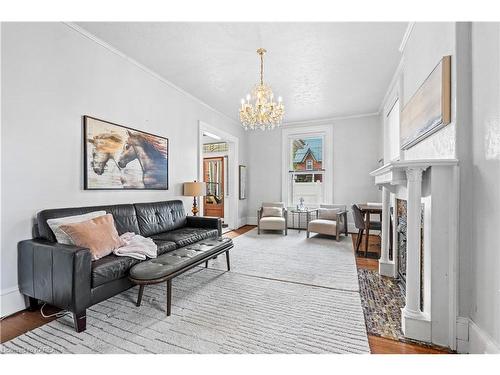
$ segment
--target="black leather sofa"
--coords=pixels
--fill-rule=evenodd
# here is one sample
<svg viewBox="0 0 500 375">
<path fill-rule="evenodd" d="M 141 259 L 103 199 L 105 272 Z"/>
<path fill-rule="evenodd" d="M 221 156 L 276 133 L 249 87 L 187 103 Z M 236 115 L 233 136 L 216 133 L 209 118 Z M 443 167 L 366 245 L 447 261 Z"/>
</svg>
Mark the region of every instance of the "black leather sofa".
<svg viewBox="0 0 500 375">
<path fill-rule="evenodd" d="M 141 261 L 128 257 L 119 257 L 112 254 L 95 261 L 91 261 L 91 255 L 88 249 L 72 245 L 59 244 L 47 223 L 47 219 L 77 215 L 99 210 L 103 210 L 113 215 L 118 233 L 133 232 L 152 239 L 157 245 L 159 255 L 205 239 L 220 237 L 222 222 L 220 218 L 213 218 L 186 216 L 182 200 L 157 202 L 43 210 L 37 214 L 37 219 L 33 231 L 34 239 L 18 242 L 18 280 L 21 293 L 28 297 L 30 310 L 37 308 L 39 300 L 73 313 L 76 332 L 85 330 L 86 308 L 109 298 L 135 285 L 128 278 L 129 269 Z"/>
</svg>

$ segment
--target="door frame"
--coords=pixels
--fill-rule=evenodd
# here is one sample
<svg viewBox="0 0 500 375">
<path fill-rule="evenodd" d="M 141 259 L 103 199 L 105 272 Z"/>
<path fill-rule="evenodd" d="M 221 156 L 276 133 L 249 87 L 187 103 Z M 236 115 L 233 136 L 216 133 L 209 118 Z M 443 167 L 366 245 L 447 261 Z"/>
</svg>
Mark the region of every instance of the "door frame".
<svg viewBox="0 0 500 375">
<path fill-rule="evenodd" d="M 239 152 L 239 138 L 231 134 L 210 125 L 203 121 L 199 120 L 198 143 L 198 181 L 203 181 L 203 132 L 206 131 L 212 133 L 221 137 L 221 141 L 227 142 L 229 146 L 228 159 L 228 181 L 227 185 L 229 189 L 229 196 L 225 203 L 229 203 L 229 220 L 225 220 L 231 229 L 237 229 L 239 226 L 239 217 L 238 180 Z M 203 212 L 204 199 L 200 199 L 201 203 L 200 211 Z"/>
</svg>

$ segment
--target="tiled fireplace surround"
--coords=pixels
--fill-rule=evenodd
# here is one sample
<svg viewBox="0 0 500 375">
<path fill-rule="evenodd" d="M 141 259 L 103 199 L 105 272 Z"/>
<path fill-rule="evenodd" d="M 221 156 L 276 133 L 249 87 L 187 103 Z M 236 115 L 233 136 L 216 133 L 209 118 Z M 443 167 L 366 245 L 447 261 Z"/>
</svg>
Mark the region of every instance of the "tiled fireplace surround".
<svg viewBox="0 0 500 375">
<path fill-rule="evenodd" d="M 457 192 L 458 162 L 454 158 L 445 160 L 425 160 L 397 161 L 387 164 L 371 173 L 377 185 L 381 187 L 383 210 L 381 256 L 379 262 L 379 271 L 381 275 L 401 279 L 400 270 L 404 273 L 406 304 L 402 311 L 402 329 L 406 337 L 452 348 L 456 347 L 457 286 L 458 190 Z M 395 251 L 391 258 L 389 252 L 389 226 L 391 222 L 389 213 L 392 206 L 394 214 L 392 233 Z"/>
</svg>

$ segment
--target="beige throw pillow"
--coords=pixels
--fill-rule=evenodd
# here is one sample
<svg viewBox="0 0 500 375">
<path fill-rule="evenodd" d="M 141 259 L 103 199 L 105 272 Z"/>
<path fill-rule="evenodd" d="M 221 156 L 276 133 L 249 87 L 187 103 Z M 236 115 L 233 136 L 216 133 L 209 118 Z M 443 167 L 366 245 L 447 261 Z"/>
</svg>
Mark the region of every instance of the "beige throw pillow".
<svg viewBox="0 0 500 375">
<path fill-rule="evenodd" d="M 113 217 L 110 213 L 84 222 L 67 224 L 61 226 L 60 229 L 66 233 L 71 238 L 75 245 L 90 249 L 93 261 L 99 259 L 111 253 L 116 249 L 122 246 L 122 242 L 115 227 Z"/>
<path fill-rule="evenodd" d="M 106 211 L 102 210 L 103 211 L 95 211 L 84 214 L 57 218 L 47 220 L 47 223 L 51 229 L 55 236 L 58 243 L 67 244 L 74 244 L 70 237 L 64 232 L 60 230 L 60 226 L 67 224 L 76 223 L 85 221 L 101 216 L 106 215 Z"/>
<path fill-rule="evenodd" d="M 263 207 L 262 210 L 262 217 L 282 217 L 282 208 L 280 207 Z"/>
<path fill-rule="evenodd" d="M 331 220 L 336 220 L 336 217 L 337 213 L 341 210 L 337 209 L 319 208 L 318 211 L 318 219 Z"/>
</svg>

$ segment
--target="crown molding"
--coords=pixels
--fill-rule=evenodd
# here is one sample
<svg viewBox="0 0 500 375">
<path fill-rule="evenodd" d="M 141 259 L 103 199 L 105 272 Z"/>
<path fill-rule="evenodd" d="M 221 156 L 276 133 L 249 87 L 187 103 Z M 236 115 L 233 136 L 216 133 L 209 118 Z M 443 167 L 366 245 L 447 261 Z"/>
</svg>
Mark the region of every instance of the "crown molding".
<svg viewBox="0 0 500 375">
<path fill-rule="evenodd" d="M 405 32 L 402 40 L 399 47 L 399 51 L 402 53 L 403 53 L 406 46 L 408 40 L 410 36 L 415 25 L 415 22 L 409 22 Z"/>
<path fill-rule="evenodd" d="M 110 44 L 104 41 L 88 31 L 73 22 L 61 22 L 73 30 L 92 41 L 98 44 L 116 55 L 121 57 L 137 67 L 181 94 L 223 117 L 234 123 L 238 124 L 237 120 L 214 108 L 205 102 L 176 85 L 159 74 L 127 55 Z"/>
<path fill-rule="evenodd" d="M 343 116 L 332 117 L 320 119 L 307 120 L 291 122 L 284 122 L 282 126 L 283 127 L 310 125 L 330 122 L 334 122 L 342 120 L 354 119 L 374 116 L 378 116 L 381 112 L 371 112 L 367 113 L 363 113 Z"/>
</svg>

